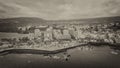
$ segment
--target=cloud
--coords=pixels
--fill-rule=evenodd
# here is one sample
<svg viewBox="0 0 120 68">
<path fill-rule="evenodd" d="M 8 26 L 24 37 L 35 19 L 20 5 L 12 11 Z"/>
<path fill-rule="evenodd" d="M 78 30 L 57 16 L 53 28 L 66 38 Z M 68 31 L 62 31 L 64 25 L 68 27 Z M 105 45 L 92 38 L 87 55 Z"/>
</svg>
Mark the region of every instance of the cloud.
<svg viewBox="0 0 120 68">
<path fill-rule="evenodd" d="M 120 4 L 120 0 L 0 0 L 0 18 L 4 18 L 19 17 L 38 17 L 46 19 L 70 19 L 83 18 L 98 17 L 111 16 L 120 15 L 120 8 L 119 10 Z"/>
<path fill-rule="evenodd" d="M 110 14 L 113 15 L 120 15 L 120 7 L 119 9 L 120 5 L 120 0 L 110 0 L 102 5 L 106 6 L 105 7 L 105 11 Z"/>
</svg>

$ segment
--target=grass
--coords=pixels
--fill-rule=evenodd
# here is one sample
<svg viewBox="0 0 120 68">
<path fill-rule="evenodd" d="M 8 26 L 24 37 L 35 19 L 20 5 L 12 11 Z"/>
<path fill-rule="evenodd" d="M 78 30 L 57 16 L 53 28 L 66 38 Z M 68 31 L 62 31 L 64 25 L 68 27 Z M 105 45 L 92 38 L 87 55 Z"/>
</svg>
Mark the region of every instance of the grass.
<svg viewBox="0 0 120 68">
<path fill-rule="evenodd" d="M 0 39 L 3 38 L 19 38 L 28 36 L 28 34 L 24 34 L 12 33 L 8 33 L 0 32 Z"/>
</svg>

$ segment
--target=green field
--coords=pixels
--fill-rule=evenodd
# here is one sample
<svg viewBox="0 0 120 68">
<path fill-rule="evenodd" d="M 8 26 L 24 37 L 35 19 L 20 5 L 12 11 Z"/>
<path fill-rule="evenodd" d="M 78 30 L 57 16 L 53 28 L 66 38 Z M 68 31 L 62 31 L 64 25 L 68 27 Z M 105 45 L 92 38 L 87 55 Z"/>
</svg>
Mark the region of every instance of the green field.
<svg viewBox="0 0 120 68">
<path fill-rule="evenodd" d="M 29 35 L 27 34 L 22 34 L 14 33 L 10 33 L 0 32 L 0 38 L 16 38 L 27 37 Z"/>
</svg>

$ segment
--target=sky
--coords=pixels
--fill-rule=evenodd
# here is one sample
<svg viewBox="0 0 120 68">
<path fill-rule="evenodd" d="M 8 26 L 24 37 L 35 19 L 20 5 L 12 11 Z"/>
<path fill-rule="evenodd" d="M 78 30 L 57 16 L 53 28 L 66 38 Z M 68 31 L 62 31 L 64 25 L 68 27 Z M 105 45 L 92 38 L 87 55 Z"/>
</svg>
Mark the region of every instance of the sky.
<svg viewBox="0 0 120 68">
<path fill-rule="evenodd" d="M 120 0 L 0 0 L 0 18 L 5 18 L 22 17 L 37 17 L 49 20 L 56 20 L 71 19 L 75 19 L 90 18 L 101 17 L 118 16 L 120 15 Z"/>
</svg>

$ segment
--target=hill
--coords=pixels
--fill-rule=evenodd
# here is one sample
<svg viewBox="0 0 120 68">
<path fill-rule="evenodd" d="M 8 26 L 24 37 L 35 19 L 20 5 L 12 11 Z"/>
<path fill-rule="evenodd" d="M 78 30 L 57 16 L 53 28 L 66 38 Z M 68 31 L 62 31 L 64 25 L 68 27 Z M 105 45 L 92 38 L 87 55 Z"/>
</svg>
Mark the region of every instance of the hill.
<svg viewBox="0 0 120 68">
<path fill-rule="evenodd" d="M 36 26 L 41 24 L 45 24 L 46 22 L 44 19 L 32 17 L 20 17 L 18 18 L 10 18 L 4 19 L 0 19 L 0 32 L 16 32 L 17 31 L 17 27 L 18 27 L 31 26 L 29 25 Z"/>
<path fill-rule="evenodd" d="M 44 19 L 32 17 L 21 17 L 17 18 L 10 18 L 4 19 L 0 19 L 0 27 L 3 23 L 3 27 L 5 24 L 5 26 L 10 25 L 20 26 L 33 25 L 44 24 L 46 21 Z"/>
<path fill-rule="evenodd" d="M 52 20 L 46 21 L 51 24 L 51 23 L 56 24 L 98 24 L 111 23 L 120 22 L 120 16 L 117 16 L 113 17 L 106 17 L 92 18 L 83 19 L 79 19 L 65 20 Z"/>
<path fill-rule="evenodd" d="M 108 17 L 94 18 L 84 19 L 80 19 L 66 20 L 45 20 L 40 18 L 30 17 L 24 17 L 14 18 L 0 19 L 0 32 L 12 32 L 10 31 L 14 32 L 18 31 L 17 30 L 16 31 L 17 27 L 32 26 L 38 26 L 42 24 L 46 25 L 59 24 L 57 25 L 61 24 L 65 25 L 63 24 L 97 24 L 112 23 L 120 23 L 120 16 L 115 16 L 117 17 Z"/>
</svg>

